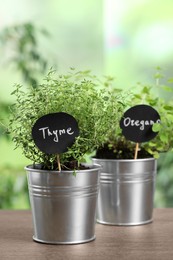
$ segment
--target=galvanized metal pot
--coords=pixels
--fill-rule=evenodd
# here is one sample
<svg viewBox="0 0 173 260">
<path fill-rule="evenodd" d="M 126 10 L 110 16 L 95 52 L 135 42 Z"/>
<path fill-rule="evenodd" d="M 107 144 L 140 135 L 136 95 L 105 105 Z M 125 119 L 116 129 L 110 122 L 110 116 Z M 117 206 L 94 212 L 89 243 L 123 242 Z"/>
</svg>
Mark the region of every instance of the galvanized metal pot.
<svg viewBox="0 0 173 260">
<path fill-rule="evenodd" d="M 76 176 L 74 176 L 72 171 L 64 171 L 60 172 L 56 171 L 48 171 L 37 169 L 30 166 L 25 167 L 27 174 L 28 184 L 33 221 L 34 233 L 33 239 L 38 242 L 56 244 L 74 244 L 88 242 L 95 239 L 95 224 L 96 206 L 99 184 L 99 179 L 100 165 L 93 165 L 91 169 L 76 171 Z"/>
<path fill-rule="evenodd" d="M 97 222 L 104 224 L 115 225 L 137 225 L 144 224 L 152 222 L 153 202 L 154 198 L 155 182 L 157 162 L 153 157 L 148 159 L 126 160 L 115 160 L 97 159 L 93 159 L 93 162 L 102 165 L 102 170 L 100 180 L 100 189 L 98 198 L 97 215 Z"/>
</svg>

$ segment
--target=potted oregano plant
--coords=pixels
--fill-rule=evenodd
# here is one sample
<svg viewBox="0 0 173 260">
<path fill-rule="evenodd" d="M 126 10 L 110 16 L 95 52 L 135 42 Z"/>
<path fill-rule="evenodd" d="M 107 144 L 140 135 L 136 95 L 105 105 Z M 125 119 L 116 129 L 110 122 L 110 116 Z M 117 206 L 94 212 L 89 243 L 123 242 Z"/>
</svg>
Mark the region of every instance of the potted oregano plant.
<svg viewBox="0 0 173 260">
<path fill-rule="evenodd" d="M 30 89 L 25 89 L 20 85 L 16 85 L 12 94 L 16 97 L 16 101 L 12 108 L 12 114 L 9 126 L 9 130 L 17 147 L 21 147 L 25 156 L 30 159 L 33 163 L 25 168 L 27 171 L 28 185 L 33 219 L 34 233 L 33 239 L 39 242 L 57 244 L 73 244 L 91 241 L 95 238 L 95 218 L 96 204 L 99 185 L 99 176 L 100 166 L 96 164 L 92 165 L 82 164 L 84 160 L 85 155 L 92 152 L 103 144 L 105 140 L 110 134 L 111 125 L 115 124 L 117 120 L 116 113 L 121 112 L 123 105 L 114 94 L 111 102 L 106 102 L 109 98 L 109 91 L 105 91 L 100 85 L 100 81 L 88 71 L 77 71 L 71 68 L 70 73 L 59 75 L 52 71 L 49 72 L 42 84 Z"/>
<path fill-rule="evenodd" d="M 137 90 L 131 92 L 130 102 L 128 102 L 124 112 L 119 119 L 119 124 L 112 126 L 112 132 L 104 145 L 100 147 L 97 151 L 93 162 L 102 165 L 100 193 L 99 191 L 97 214 L 97 221 L 102 224 L 123 225 L 138 225 L 152 222 L 152 218 L 154 199 L 155 181 L 157 169 L 157 159 L 160 153 L 172 150 L 173 144 L 172 128 L 173 122 L 173 106 L 172 101 L 165 100 L 158 95 L 159 86 L 163 91 L 167 90 L 172 91 L 172 88 L 159 85 L 159 72 L 156 75 L 156 85 L 145 85 L 139 84 Z M 152 118 L 153 112 L 155 120 Z"/>
</svg>

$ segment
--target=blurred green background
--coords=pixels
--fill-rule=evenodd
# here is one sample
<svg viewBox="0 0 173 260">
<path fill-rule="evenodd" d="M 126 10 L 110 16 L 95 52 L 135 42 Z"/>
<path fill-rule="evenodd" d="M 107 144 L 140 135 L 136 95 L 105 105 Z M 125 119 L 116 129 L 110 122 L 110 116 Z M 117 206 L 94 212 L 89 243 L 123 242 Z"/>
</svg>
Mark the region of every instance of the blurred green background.
<svg viewBox="0 0 173 260">
<path fill-rule="evenodd" d="M 13 90 L 13 84 L 18 83 L 29 85 L 38 83 L 51 66 L 61 72 L 65 71 L 72 67 L 82 70 L 91 69 L 94 74 L 101 75 L 110 75 L 116 77 L 117 87 L 129 88 L 137 82 L 153 82 L 153 75 L 157 66 L 162 67 L 168 77 L 172 77 L 173 53 L 173 0 L 167 0 L 86 0 L 48 0 L 8 0 L 1 2 L 0 15 L 0 120 L 5 124 L 8 120 L 10 111 L 9 107 L 13 100 L 10 94 Z M 0 129 L 0 208 L 25 209 L 29 208 L 29 204 L 26 177 L 23 167 L 31 162 L 24 158 L 20 150 L 15 150 L 10 138 L 4 134 L 3 126 L 1 124 Z M 158 171 L 155 198 L 155 207 L 173 207 L 173 154 L 167 153 L 162 155 L 158 161 Z"/>
</svg>

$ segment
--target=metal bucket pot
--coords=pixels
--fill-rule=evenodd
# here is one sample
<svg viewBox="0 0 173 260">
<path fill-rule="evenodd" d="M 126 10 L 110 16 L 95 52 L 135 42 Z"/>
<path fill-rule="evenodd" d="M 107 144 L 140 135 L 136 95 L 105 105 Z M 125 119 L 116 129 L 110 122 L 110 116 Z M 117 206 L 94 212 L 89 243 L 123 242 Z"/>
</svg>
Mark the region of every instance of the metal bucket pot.
<svg viewBox="0 0 173 260">
<path fill-rule="evenodd" d="M 74 176 L 72 171 L 64 171 L 60 172 L 56 171 L 47 171 L 38 169 L 36 169 L 31 166 L 24 167 L 27 171 L 28 186 L 33 220 L 34 234 L 33 239 L 38 242 L 54 244 L 74 244 L 88 242 L 95 239 L 95 225 L 96 205 L 98 194 L 100 165 L 93 165 L 91 169 L 76 171 L 76 177 Z"/>
<path fill-rule="evenodd" d="M 157 162 L 153 157 L 148 159 L 126 160 L 115 160 L 97 159 L 93 159 L 93 162 L 102 165 L 102 170 L 100 180 L 100 189 L 98 198 L 97 215 L 97 222 L 104 224 L 115 225 L 137 225 L 144 224 L 152 222 L 153 203 L 154 199 L 155 181 Z"/>
</svg>

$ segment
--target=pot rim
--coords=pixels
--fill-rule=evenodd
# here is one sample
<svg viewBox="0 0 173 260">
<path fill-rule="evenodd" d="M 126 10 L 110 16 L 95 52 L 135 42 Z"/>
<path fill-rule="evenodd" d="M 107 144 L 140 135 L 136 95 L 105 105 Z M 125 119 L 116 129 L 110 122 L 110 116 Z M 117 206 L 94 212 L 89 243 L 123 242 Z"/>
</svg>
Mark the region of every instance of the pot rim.
<svg viewBox="0 0 173 260">
<path fill-rule="evenodd" d="M 45 170 L 37 168 L 35 168 L 34 169 L 33 164 L 31 164 L 24 167 L 24 169 L 28 171 L 36 172 L 40 172 L 45 173 L 45 172 L 54 173 L 66 173 L 73 174 L 74 171 L 73 170 L 64 170 L 60 171 L 54 170 Z M 88 172 L 92 172 L 94 170 L 99 170 L 103 167 L 101 165 L 97 164 L 93 163 L 95 164 L 85 164 L 87 163 L 83 164 L 87 166 L 91 168 L 90 169 L 86 169 L 78 170 L 75 171 L 77 173 Z M 41 164 L 36 164 L 34 165 L 38 166 Z"/>
<path fill-rule="evenodd" d="M 114 162 L 129 162 L 134 163 L 139 162 L 152 161 L 156 161 L 157 159 L 153 157 L 146 158 L 140 159 L 105 159 L 97 158 L 93 157 L 92 160 L 95 161 L 95 160 L 99 162 L 99 161 Z"/>
</svg>

